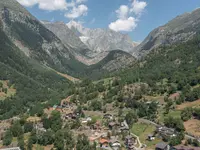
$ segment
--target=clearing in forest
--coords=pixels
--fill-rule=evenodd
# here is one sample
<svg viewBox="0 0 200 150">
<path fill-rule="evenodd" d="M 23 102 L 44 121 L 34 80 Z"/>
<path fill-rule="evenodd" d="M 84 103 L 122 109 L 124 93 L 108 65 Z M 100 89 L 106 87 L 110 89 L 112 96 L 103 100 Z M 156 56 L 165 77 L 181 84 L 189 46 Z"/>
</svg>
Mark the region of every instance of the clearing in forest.
<svg viewBox="0 0 200 150">
<path fill-rule="evenodd" d="M 178 104 L 176 109 L 178 110 L 182 110 L 187 107 L 195 107 L 193 106 L 198 107 L 200 106 L 200 99 L 192 102 L 186 102 L 180 105 L 179 106 Z"/>
<path fill-rule="evenodd" d="M 0 80 L 0 100 L 4 100 L 8 97 L 9 97 L 13 96 L 16 92 L 16 89 L 14 89 L 14 85 L 10 86 L 9 85 L 9 81 L 7 80 L 4 81 Z"/>
</svg>

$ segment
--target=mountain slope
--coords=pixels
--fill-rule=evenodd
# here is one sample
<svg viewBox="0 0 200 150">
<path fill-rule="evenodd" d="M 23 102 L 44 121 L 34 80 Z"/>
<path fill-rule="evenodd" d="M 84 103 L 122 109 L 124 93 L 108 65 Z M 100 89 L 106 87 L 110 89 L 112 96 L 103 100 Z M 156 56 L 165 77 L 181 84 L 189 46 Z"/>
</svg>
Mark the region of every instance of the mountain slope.
<svg viewBox="0 0 200 150">
<path fill-rule="evenodd" d="M 157 89 L 157 83 L 161 82 L 162 84 L 163 80 L 163 79 L 168 80 L 168 83 L 176 84 L 178 85 L 174 88 L 177 88 L 177 90 L 181 90 L 182 88 L 188 84 L 194 85 L 195 84 L 200 83 L 199 69 L 200 63 L 200 35 L 198 32 L 197 35 L 191 40 L 179 44 L 175 44 L 170 46 L 161 47 L 153 50 L 147 55 L 140 60 L 140 65 L 134 66 L 133 68 L 120 73 L 120 75 L 123 81 L 127 83 L 138 82 L 138 79 L 139 81 L 147 83 L 156 89 Z"/>
<path fill-rule="evenodd" d="M 50 31 L 43 26 L 40 22 L 21 6 L 19 3 L 14 0 L 0 0 L 1 16 L 2 24 L 4 33 L 8 36 L 11 41 L 28 57 L 36 60 L 42 64 L 55 69 L 61 72 L 69 73 L 70 74 L 74 74 L 82 69 L 86 66 L 76 60 L 73 55 L 68 48 L 67 49 L 63 43 Z"/>
<path fill-rule="evenodd" d="M 13 96 L 4 100 L 5 101 L 0 101 L 0 119 L 10 118 L 11 117 L 27 111 L 27 109 L 32 109 L 38 105 L 42 107 L 41 103 L 47 101 L 47 105 L 54 103 L 58 100 L 67 95 L 68 87 L 74 87 L 69 81 L 52 71 L 26 56 L 22 51 L 18 49 L 6 35 L 2 29 L 2 23 L 0 29 L 0 79 L 5 80 L 9 82 L 9 86 L 13 86 L 16 90 L 16 94 Z"/>
<path fill-rule="evenodd" d="M 137 44 L 132 41 L 128 35 L 122 34 L 118 32 L 113 31 L 109 29 L 93 29 L 85 28 L 80 24 L 74 21 L 67 23 L 67 25 L 77 36 L 79 36 L 83 43 L 88 46 L 89 49 L 93 50 L 96 54 L 106 51 L 110 51 L 115 49 L 119 49 L 127 52 L 131 51 Z"/>
<path fill-rule="evenodd" d="M 157 28 L 151 32 L 143 42 L 132 51 L 134 56 L 142 56 L 144 55 L 153 49 L 158 47 L 161 46 L 168 45 L 185 42 L 193 38 L 200 29 L 200 9 L 197 9 L 190 13 L 186 13 L 182 15 L 177 17 L 169 22 L 165 25 Z"/>
</svg>

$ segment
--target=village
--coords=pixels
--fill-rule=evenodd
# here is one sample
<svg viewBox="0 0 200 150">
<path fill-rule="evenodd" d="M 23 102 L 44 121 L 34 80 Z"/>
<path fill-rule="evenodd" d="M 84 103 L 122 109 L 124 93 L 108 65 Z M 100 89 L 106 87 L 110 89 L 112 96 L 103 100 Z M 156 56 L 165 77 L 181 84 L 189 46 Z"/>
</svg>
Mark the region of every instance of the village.
<svg viewBox="0 0 200 150">
<path fill-rule="evenodd" d="M 159 125 L 155 123 L 145 119 L 139 119 L 138 122 L 142 124 L 151 125 L 155 126 L 153 131 L 146 134 L 145 141 L 141 141 L 139 137 L 134 133 L 134 127 L 129 127 L 125 119 L 121 121 L 118 117 L 117 113 L 112 110 L 108 111 L 105 113 L 98 113 L 96 118 L 92 115 L 96 113 L 82 110 L 77 111 L 78 107 L 70 101 L 71 96 L 67 98 L 62 100 L 60 105 L 55 105 L 51 107 L 44 109 L 44 113 L 49 117 L 53 111 L 60 112 L 62 121 L 63 121 L 63 127 L 66 123 L 73 122 L 79 120 L 81 125 L 76 129 L 72 129 L 72 131 L 76 136 L 80 134 L 86 135 L 91 143 L 97 143 L 96 149 L 115 150 L 119 150 L 123 149 L 130 150 L 154 150 L 152 149 L 159 150 L 200 150 L 200 148 L 181 145 L 170 147 L 168 143 L 163 141 L 163 139 L 171 138 L 177 136 L 175 129 L 166 127 L 162 125 Z M 30 122 L 34 123 L 34 127 L 38 133 L 43 133 L 48 131 L 44 127 L 39 117 L 30 117 L 27 119 L 29 123 Z M 2 140 L 5 135 L 6 130 L 10 127 L 12 122 L 21 118 L 16 117 L 11 119 L 2 121 L 0 123 L 0 139 Z M 1 150 L 13 150 L 10 148 L 17 148 L 17 143 L 15 142 L 10 146 Z M 197 139 L 187 134 L 186 133 L 186 138 L 191 139 Z M 151 147 L 148 147 L 145 142 L 150 143 Z"/>
</svg>

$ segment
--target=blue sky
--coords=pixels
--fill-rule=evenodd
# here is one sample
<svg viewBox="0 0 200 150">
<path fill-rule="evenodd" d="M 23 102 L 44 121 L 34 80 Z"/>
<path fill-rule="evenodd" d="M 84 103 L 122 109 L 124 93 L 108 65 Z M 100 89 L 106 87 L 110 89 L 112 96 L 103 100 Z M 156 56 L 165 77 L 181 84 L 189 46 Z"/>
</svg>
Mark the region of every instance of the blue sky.
<svg viewBox="0 0 200 150">
<path fill-rule="evenodd" d="M 195 9 L 200 7 L 200 0 L 16 0 L 23 5 L 36 17 L 40 20 L 57 21 L 69 22 L 71 20 L 80 21 L 85 27 L 92 28 L 110 28 L 118 32 L 129 34 L 131 38 L 135 41 L 142 41 L 153 29 L 166 23 L 178 15 L 182 14 L 186 12 L 190 12 Z"/>
</svg>

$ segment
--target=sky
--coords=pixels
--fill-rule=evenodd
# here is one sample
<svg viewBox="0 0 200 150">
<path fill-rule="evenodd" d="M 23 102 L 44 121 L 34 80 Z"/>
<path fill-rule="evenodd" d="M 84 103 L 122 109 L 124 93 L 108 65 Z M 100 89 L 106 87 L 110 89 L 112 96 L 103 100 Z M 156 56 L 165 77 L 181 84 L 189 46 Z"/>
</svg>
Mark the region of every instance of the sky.
<svg viewBox="0 0 200 150">
<path fill-rule="evenodd" d="M 169 21 L 177 16 L 187 12 L 190 12 L 200 7 L 200 0 L 16 0 L 29 10 L 34 16 L 40 20 L 45 20 L 53 22 L 58 21 L 62 21 L 66 23 L 72 20 L 81 23 L 84 27 L 91 28 L 109 28 L 117 32 L 121 32 L 127 34 L 131 37 L 133 41 L 141 42 L 151 31 L 157 27 L 165 24 Z"/>
</svg>

